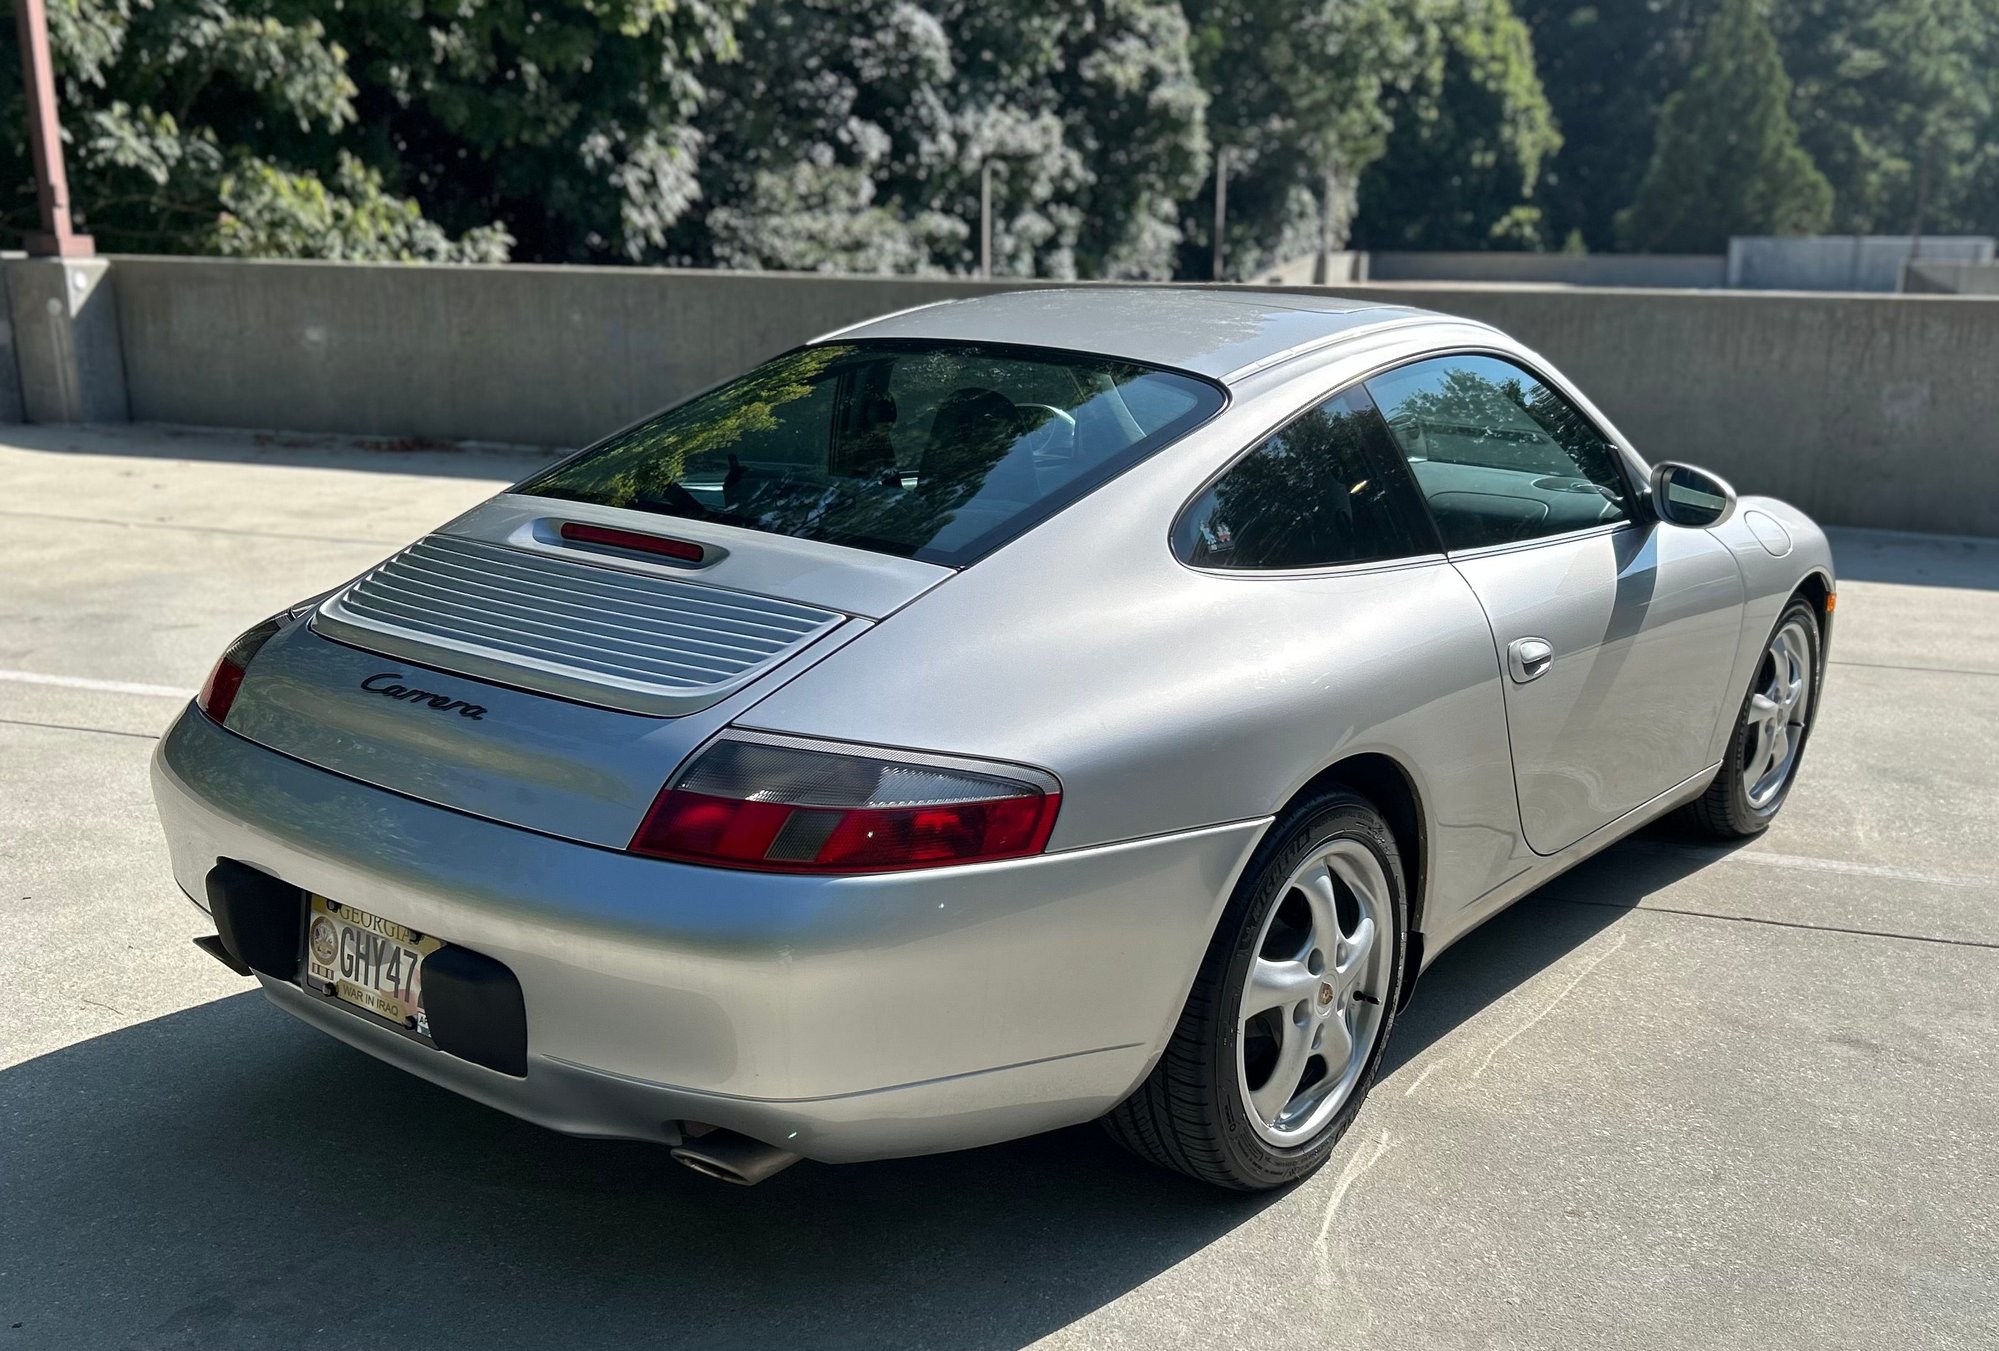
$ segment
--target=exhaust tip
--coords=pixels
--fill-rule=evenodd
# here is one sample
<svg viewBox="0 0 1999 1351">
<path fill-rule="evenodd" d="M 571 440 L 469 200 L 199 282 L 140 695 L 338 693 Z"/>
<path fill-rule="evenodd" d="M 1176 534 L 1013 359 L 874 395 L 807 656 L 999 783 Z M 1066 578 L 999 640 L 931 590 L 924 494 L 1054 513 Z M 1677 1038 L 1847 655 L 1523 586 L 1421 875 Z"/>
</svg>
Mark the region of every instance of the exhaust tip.
<svg viewBox="0 0 1999 1351">
<path fill-rule="evenodd" d="M 755 1185 L 752 1181 L 734 1169 L 716 1161 L 681 1148 L 675 1148 L 671 1153 L 672 1158 L 693 1172 L 733 1185 L 748 1186 Z"/>
<path fill-rule="evenodd" d="M 754 1186 L 799 1161 L 802 1156 L 719 1127 L 687 1140 L 671 1150 L 670 1156 L 677 1162 L 698 1174 L 737 1186 Z"/>
</svg>

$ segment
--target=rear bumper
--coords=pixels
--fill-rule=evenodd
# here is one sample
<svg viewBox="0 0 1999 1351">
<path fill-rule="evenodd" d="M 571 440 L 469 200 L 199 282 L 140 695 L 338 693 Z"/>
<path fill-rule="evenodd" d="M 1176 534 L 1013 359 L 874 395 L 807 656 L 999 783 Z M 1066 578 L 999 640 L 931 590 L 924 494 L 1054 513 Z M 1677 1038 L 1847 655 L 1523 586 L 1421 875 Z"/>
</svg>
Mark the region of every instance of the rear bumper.
<svg viewBox="0 0 1999 1351">
<path fill-rule="evenodd" d="M 969 1147 L 1090 1119 L 1116 1104 L 1148 1070 L 1170 1032 L 1223 901 L 1266 822 L 1255 821 L 1006 863 L 864 878 L 806 878 L 687 867 L 555 839 L 393 795 L 295 761 L 224 731 L 189 709 L 164 738 L 154 759 L 154 789 L 179 884 L 196 897 L 218 859 L 231 859 L 502 961 L 519 977 L 528 1012 L 528 1071 L 524 1079 L 496 1073 L 400 1036 L 282 982 L 260 977 L 274 1003 L 353 1045 L 478 1101 L 566 1132 L 666 1141 L 682 1119 L 721 1125 L 825 1161 L 855 1160 Z"/>
</svg>

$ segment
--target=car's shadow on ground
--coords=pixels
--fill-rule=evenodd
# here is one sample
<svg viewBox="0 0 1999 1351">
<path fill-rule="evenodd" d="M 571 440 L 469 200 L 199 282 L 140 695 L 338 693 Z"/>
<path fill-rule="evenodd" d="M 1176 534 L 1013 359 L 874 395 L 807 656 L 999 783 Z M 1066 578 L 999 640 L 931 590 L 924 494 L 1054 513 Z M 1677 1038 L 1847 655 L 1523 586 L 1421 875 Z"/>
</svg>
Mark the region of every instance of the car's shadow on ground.
<svg viewBox="0 0 1999 1351">
<path fill-rule="evenodd" d="M 1016 1348 L 1075 1320 L 1178 1263 L 1283 1198 L 1220 1194 L 1137 1163 L 1089 1127 L 959 1155 L 844 1168 L 801 1165 L 758 1189 L 736 1189 L 684 1172 L 657 1146 L 569 1140 L 468 1103 L 329 1041 L 246 993 L 73 1046 L 0 1073 L 0 1346 L 691 1346 Z M 1530 899 L 1441 957 L 1407 1011 L 1385 1071 L 1392 1077 L 1411 1056 L 1620 917 L 1628 904 L 1701 861 L 1642 846 L 1612 851 L 1579 880 L 1596 904 Z"/>
</svg>

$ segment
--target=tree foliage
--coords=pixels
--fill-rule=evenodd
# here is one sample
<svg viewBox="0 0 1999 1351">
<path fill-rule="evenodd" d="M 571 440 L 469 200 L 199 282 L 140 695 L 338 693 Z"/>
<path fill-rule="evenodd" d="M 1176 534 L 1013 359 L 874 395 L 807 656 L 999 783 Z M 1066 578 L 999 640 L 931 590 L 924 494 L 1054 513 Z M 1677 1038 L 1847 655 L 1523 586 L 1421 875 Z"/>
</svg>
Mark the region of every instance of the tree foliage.
<svg viewBox="0 0 1999 1351">
<path fill-rule="evenodd" d="M 1361 174 L 1384 152 L 1392 129 L 1388 97 L 1438 79 L 1441 59 L 1435 0 L 1189 0 L 1196 68 L 1212 99 L 1208 116 L 1213 141 L 1227 153 L 1229 207 L 1225 251 L 1234 276 L 1308 251 L 1322 240 L 1331 247 L 1344 246 Z M 1205 275 L 1212 247 L 1205 203 L 1213 191 L 1212 169 L 1199 199 L 1189 204 L 1185 232 L 1193 244 L 1182 261 L 1195 275 Z"/>
<path fill-rule="evenodd" d="M 744 0 L 341 0 L 319 8 L 359 87 L 356 150 L 369 164 L 394 171 L 429 214 L 454 231 L 495 219 L 505 222 L 520 257 L 549 262 L 637 261 L 659 257 L 674 225 L 696 200 L 703 140 L 691 124 L 705 94 L 703 78 L 737 52 L 733 28 Z"/>
<path fill-rule="evenodd" d="M 1615 214 L 1632 202 L 1652 154 L 1659 111 L 1666 97 L 1682 84 L 1712 0 L 1514 0 L 1519 13 L 1530 29 L 1538 70 L 1563 137 L 1561 149 L 1544 163 L 1535 195 L 1547 241 L 1605 250 L 1616 246 Z"/>
<path fill-rule="evenodd" d="M 1731 235 L 1802 234 L 1824 229 L 1832 211 L 1833 189 L 1800 144 L 1788 107 L 1791 88 L 1774 37 L 1755 0 L 1721 0 L 1685 86 L 1666 100 L 1661 112 L 1655 149 L 1633 205 L 1618 217 L 1619 236 L 1628 247 L 1646 251 L 1713 252 L 1724 250 Z"/>
<path fill-rule="evenodd" d="M 50 33 L 66 130 L 72 197 L 101 248 L 158 252 L 255 252 L 266 255 L 487 260 L 506 256 L 505 229 L 484 221 L 455 239 L 426 220 L 414 202 L 387 188 L 382 177 L 339 149 L 339 140 L 356 126 L 356 89 L 346 69 L 346 54 L 318 18 L 273 0 L 59 0 L 50 6 Z M 9 81 L 0 100 L 6 223 L 19 231 L 38 228 L 21 85 Z M 8 22 L 0 60 L 20 68 L 14 26 Z"/>
<path fill-rule="evenodd" d="M 1383 153 L 1360 182 L 1358 243 L 1375 248 L 1426 249 L 1533 248 L 1543 244 L 1543 210 L 1534 200 L 1543 165 L 1563 142 L 1537 68 L 1531 34 L 1507 0 L 1455 0 L 1439 16 L 1444 59 L 1408 90 L 1392 92 L 1385 107 L 1394 128 Z"/>
<path fill-rule="evenodd" d="M 105 249 L 352 258 L 673 263 L 804 270 L 966 273 L 978 267 L 981 169 L 991 173 L 995 270 L 1006 276 L 1141 278 L 1209 275 L 1216 162 L 1227 155 L 1229 272 L 1239 276 L 1325 248 L 1720 247 L 1731 230 L 1999 231 L 1999 0 L 49 0 L 74 204 Z M 0 91 L 4 224 L 21 233 L 37 226 L 20 88 Z M 0 25 L 2 58 L 17 63 L 12 25 Z"/>
<path fill-rule="evenodd" d="M 1792 0 L 1778 7 L 1777 22 L 1796 87 L 1794 99 L 1802 142 L 1834 186 L 1833 229 L 1856 233 L 1989 233 L 1999 230 L 1999 0 Z"/>
<path fill-rule="evenodd" d="M 742 60 L 715 73 L 714 92 L 698 123 L 709 147 L 701 184 L 710 206 L 689 232 L 688 254 L 736 266 L 968 271 L 978 264 L 974 222 L 982 164 L 993 166 L 996 271 L 1054 276 L 1169 276 L 1178 239 L 1178 205 L 1203 170 L 1205 94 L 1194 81 L 1180 9 L 1166 0 L 1023 0 L 1001 7 L 965 0 L 881 4 L 858 0 L 794 0 L 754 8 L 743 27 Z"/>
</svg>

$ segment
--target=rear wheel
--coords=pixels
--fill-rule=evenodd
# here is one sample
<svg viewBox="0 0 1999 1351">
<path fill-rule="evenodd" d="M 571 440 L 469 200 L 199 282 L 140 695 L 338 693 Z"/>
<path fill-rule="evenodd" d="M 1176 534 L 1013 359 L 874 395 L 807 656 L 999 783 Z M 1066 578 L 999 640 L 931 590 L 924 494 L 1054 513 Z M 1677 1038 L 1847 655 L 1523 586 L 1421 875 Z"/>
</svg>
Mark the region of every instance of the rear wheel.
<svg viewBox="0 0 1999 1351">
<path fill-rule="evenodd" d="M 1807 601 L 1795 600 L 1785 609 L 1772 633 L 1731 736 L 1728 754 L 1714 782 L 1687 810 L 1693 824 L 1720 838 L 1743 838 L 1763 832 L 1771 823 L 1793 784 L 1815 714 L 1820 670 L 1821 633 L 1817 611 Z"/>
<path fill-rule="evenodd" d="M 1218 1185 L 1251 1191 L 1287 1184 L 1319 1168 L 1356 1114 L 1379 1064 L 1400 995 L 1408 908 L 1396 843 L 1379 813 L 1361 797 L 1341 789 L 1315 797 L 1286 813 L 1252 859 L 1225 910 L 1168 1048 L 1146 1081 L 1105 1120 L 1111 1136 L 1143 1158 Z"/>
</svg>

